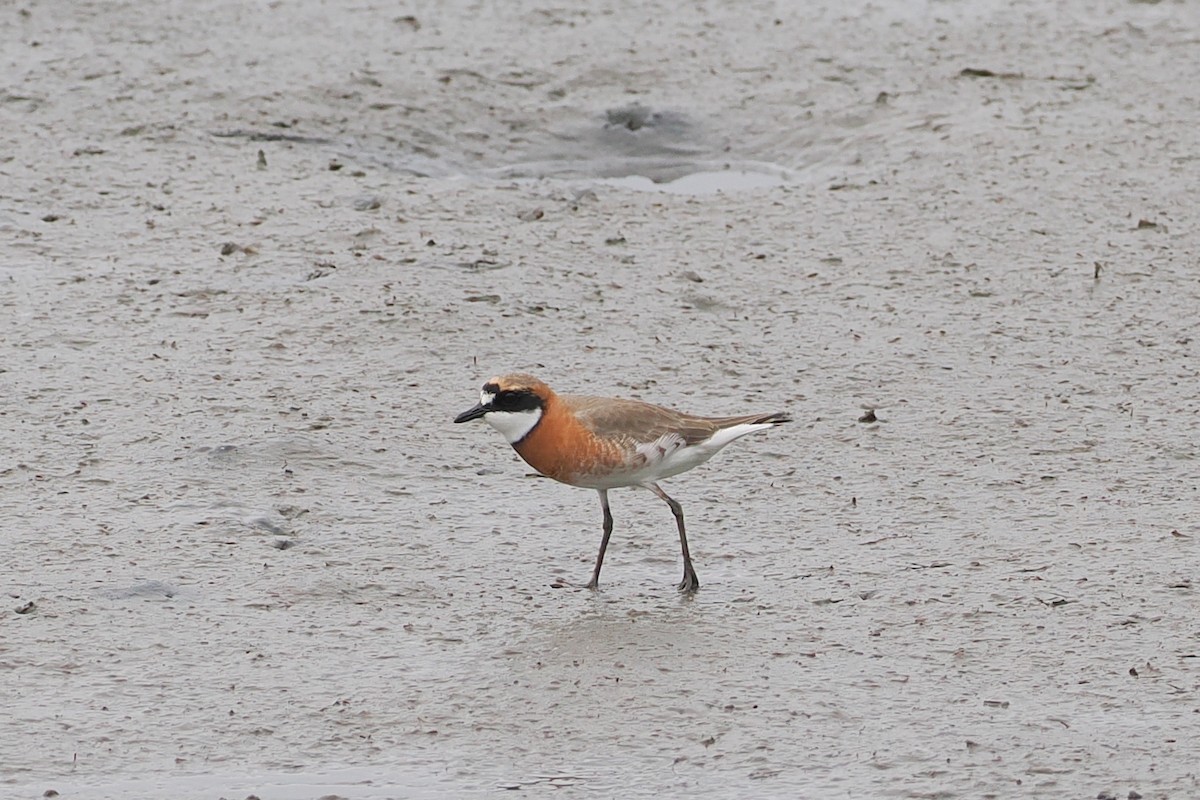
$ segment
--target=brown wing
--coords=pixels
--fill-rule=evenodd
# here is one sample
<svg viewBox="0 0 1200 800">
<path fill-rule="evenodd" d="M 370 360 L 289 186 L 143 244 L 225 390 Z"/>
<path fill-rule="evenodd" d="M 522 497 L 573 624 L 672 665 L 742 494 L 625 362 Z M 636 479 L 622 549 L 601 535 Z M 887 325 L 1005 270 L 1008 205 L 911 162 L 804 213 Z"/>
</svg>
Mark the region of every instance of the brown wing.
<svg viewBox="0 0 1200 800">
<path fill-rule="evenodd" d="M 688 445 L 706 440 L 719 430 L 739 424 L 775 421 L 785 415 L 757 414 L 727 417 L 704 417 L 686 414 L 641 401 L 569 395 L 559 397 L 568 410 L 576 416 L 582 424 L 598 436 L 628 441 L 632 446 L 654 442 L 669 432 L 676 434 Z"/>
</svg>

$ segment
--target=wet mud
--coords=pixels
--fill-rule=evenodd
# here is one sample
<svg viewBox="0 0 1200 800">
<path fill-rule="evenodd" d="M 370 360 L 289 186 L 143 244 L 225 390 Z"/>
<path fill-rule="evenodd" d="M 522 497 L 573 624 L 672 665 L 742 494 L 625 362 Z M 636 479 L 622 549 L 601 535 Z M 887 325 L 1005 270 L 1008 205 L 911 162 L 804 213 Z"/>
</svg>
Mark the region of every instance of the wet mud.
<svg viewBox="0 0 1200 800">
<path fill-rule="evenodd" d="M 1190 797 L 1200 792 L 1196 602 L 1199 238 L 1193 223 L 1200 137 L 1194 92 L 1200 13 L 1188 3 L 742 4 L 646 9 L 641 5 L 220 3 L 11 5 L 0 31 L 7 77 L 0 89 L 0 576 L 0 795 L 16 797 L 472 797 L 508 792 L 559 797 Z M 788 409 L 796 423 L 737 444 L 664 488 L 683 505 L 701 590 L 691 601 L 678 595 L 679 551 L 671 512 L 649 492 L 613 491 L 614 532 L 599 592 L 583 591 L 601 534 L 596 494 L 534 477 L 490 428 L 450 423 L 493 373 L 530 370 L 563 391 L 631 396 L 710 415 Z"/>
</svg>

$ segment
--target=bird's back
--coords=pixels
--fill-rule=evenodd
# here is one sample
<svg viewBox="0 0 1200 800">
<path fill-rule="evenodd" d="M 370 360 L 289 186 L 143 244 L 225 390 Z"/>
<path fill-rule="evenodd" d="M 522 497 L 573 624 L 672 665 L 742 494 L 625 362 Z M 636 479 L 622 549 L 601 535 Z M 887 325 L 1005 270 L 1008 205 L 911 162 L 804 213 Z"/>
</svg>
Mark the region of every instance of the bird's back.
<svg viewBox="0 0 1200 800">
<path fill-rule="evenodd" d="M 786 414 L 755 414 L 724 417 L 708 417 L 689 414 L 635 400 L 568 395 L 559 397 L 564 407 L 594 439 L 608 449 L 619 451 L 622 465 L 602 476 L 576 476 L 574 481 L 582 483 L 589 478 L 611 486 L 653 482 L 691 469 L 706 461 L 732 441 L 754 431 L 765 429 L 790 419 Z"/>
<path fill-rule="evenodd" d="M 590 432 L 601 438 L 630 440 L 637 445 L 652 442 L 669 433 L 677 434 L 687 445 L 694 445 L 711 439 L 717 432 L 740 425 L 773 424 L 790 421 L 790 416 L 785 413 L 759 414 L 713 417 L 689 414 L 638 400 L 609 398 L 578 395 L 560 395 L 565 409 L 575 416 Z"/>
<path fill-rule="evenodd" d="M 566 409 L 592 434 L 602 439 L 621 442 L 633 446 L 652 442 L 669 433 L 678 434 L 686 444 L 694 444 L 708 439 L 721 428 L 722 420 L 690 415 L 638 400 L 607 398 L 577 395 L 560 396 Z"/>
</svg>

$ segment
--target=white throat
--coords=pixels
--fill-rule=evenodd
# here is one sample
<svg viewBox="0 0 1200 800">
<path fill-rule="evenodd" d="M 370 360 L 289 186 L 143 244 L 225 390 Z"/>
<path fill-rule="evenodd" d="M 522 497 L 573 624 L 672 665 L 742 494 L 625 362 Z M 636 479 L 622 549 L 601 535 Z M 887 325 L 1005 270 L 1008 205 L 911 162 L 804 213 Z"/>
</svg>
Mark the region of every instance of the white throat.
<svg viewBox="0 0 1200 800">
<path fill-rule="evenodd" d="M 510 444 L 515 444 L 522 440 L 538 423 L 542 415 L 542 411 L 539 407 L 525 411 L 514 412 L 500 411 L 491 411 L 484 416 L 485 421 L 502 434 Z"/>
</svg>

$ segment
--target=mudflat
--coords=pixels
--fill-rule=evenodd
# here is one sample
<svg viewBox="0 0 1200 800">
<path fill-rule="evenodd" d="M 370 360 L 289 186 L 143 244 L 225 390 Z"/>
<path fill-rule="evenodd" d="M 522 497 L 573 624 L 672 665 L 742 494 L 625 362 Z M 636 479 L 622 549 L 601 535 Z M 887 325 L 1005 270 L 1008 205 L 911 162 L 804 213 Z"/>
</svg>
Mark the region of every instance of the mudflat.
<svg viewBox="0 0 1200 800">
<path fill-rule="evenodd" d="M 0 793 L 6 797 L 146 798 L 475 797 L 510 791 L 553 797 L 1193 797 L 1200 793 L 1200 628 L 1197 624 L 1200 240 L 1194 220 L 1200 167 L 1200 7 L 1182 2 L 696 3 L 226 3 L 15 4 L 0 12 L 0 334 Z M 634 397 L 707 415 L 789 410 L 796 423 L 744 441 L 664 487 L 682 503 L 701 589 L 693 600 L 678 595 L 679 554 L 672 514 L 647 491 L 613 491 L 616 525 L 599 592 L 583 590 L 601 533 L 596 494 L 537 479 L 487 426 L 452 425 L 492 374 L 532 371 L 560 391 Z"/>
</svg>

